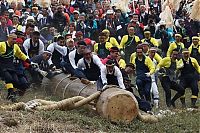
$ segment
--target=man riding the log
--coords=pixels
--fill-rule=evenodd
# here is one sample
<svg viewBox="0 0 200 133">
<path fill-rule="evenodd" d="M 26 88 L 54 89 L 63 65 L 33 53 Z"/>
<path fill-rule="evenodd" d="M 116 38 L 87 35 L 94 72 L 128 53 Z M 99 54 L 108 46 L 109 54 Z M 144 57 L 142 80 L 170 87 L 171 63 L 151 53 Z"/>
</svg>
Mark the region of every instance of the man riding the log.
<svg viewBox="0 0 200 133">
<path fill-rule="evenodd" d="M 87 48 L 86 48 L 83 53 L 83 58 L 82 58 L 78 61 L 77 66 L 78 68 L 76 70 L 76 74 L 78 74 L 74 76 L 76 76 L 82 79 L 82 78 L 87 79 L 91 81 L 97 81 L 99 78 L 100 74 L 100 70 L 103 65 L 100 59 L 97 55 L 93 54 L 91 50 Z"/>
<path fill-rule="evenodd" d="M 74 41 L 72 38 L 70 38 L 66 40 L 66 51 L 67 49 L 65 56 L 62 57 L 61 66 L 64 73 L 68 73 L 68 72 L 64 66 L 68 64 L 69 65 L 70 64 L 69 57 L 69 53 L 74 50 L 76 49 Z"/>
<path fill-rule="evenodd" d="M 31 76 L 30 79 L 31 77 L 31 82 L 34 83 L 36 83 L 38 86 L 41 82 L 42 83 L 43 76 L 44 77 L 51 78 L 53 75 L 52 70 L 51 70 L 49 65 L 48 62 L 48 61 L 52 55 L 53 54 L 49 51 L 44 51 L 42 54 L 34 56 L 35 57 L 31 58 L 31 68 L 29 70 Z"/>
<path fill-rule="evenodd" d="M 60 66 L 62 59 L 62 57 L 66 55 L 67 49 L 67 47 L 65 47 L 65 38 L 61 36 L 60 36 L 58 37 L 57 38 L 57 42 L 55 42 L 51 44 L 47 47 L 47 50 L 51 52 L 52 54 L 51 58 L 48 61 L 49 65 L 52 70 L 59 69 L 61 68 L 61 64 Z"/>
<path fill-rule="evenodd" d="M 107 85 L 116 85 L 120 87 L 121 89 L 125 89 L 125 86 L 124 86 L 122 74 L 119 68 L 116 66 L 114 61 L 113 60 L 109 60 L 107 61 L 105 66 L 102 66 L 101 70 L 101 74 L 100 78 L 97 83 L 97 89 L 102 91 L 106 89 L 107 87 Z"/>
</svg>

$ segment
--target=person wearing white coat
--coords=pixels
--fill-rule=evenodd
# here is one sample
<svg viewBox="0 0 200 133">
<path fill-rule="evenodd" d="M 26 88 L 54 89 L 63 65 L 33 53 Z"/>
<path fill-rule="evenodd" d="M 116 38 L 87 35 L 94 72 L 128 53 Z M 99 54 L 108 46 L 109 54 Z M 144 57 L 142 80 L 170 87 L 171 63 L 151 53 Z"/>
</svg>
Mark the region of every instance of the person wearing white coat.
<svg viewBox="0 0 200 133">
<path fill-rule="evenodd" d="M 156 73 L 155 73 L 151 75 L 152 84 L 151 85 L 151 92 L 153 96 L 153 103 L 156 109 L 157 108 L 159 107 L 159 93 L 157 84 Z M 155 66 L 156 67 L 158 62 L 154 57 L 157 50 L 155 47 L 151 47 L 153 48 L 150 48 L 149 52 L 149 56 L 153 62 L 153 63 Z"/>
</svg>

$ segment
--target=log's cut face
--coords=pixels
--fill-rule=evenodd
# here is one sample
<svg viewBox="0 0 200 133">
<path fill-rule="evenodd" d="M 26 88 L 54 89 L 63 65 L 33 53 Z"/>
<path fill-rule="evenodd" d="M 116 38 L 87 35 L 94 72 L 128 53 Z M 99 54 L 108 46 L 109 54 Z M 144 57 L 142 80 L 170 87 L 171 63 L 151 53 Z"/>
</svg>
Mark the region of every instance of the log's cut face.
<svg viewBox="0 0 200 133">
<path fill-rule="evenodd" d="M 138 113 L 138 104 L 134 96 L 130 93 L 124 90 L 122 90 L 115 88 L 110 88 L 108 89 L 102 93 L 98 100 L 96 107 L 99 114 L 100 114 L 104 117 L 112 121 L 113 122 L 117 122 L 121 121 L 123 122 L 130 123 L 133 119 L 137 117 Z"/>
</svg>

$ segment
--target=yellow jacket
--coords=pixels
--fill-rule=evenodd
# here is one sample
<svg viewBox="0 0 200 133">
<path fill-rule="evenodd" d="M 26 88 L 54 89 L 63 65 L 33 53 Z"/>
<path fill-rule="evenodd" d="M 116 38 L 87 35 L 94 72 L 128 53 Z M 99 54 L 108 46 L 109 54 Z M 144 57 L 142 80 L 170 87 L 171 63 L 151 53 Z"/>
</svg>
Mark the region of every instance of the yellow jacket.
<svg viewBox="0 0 200 133">
<path fill-rule="evenodd" d="M 171 65 L 171 57 L 166 57 L 164 58 L 163 58 L 157 66 L 156 69 L 156 71 L 161 70 L 159 69 L 164 67 L 165 68 L 169 68 Z M 178 68 L 179 62 L 178 64 L 178 60 L 176 60 L 176 68 Z"/>
<path fill-rule="evenodd" d="M 162 57 L 157 53 L 156 52 L 154 58 L 159 64 L 162 59 Z"/>
<path fill-rule="evenodd" d="M 191 59 L 192 64 L 195 69 L 196 69 L 199 74 L 200 74 L 200 67 L 196 59 L 191 57 L 187 60 Z M 178 62 L 179 66 L 178 64 L 178 69 L 180 69 L 184 67 L 183 59 L 180 59 Z"/>
<path fill-rule="evenodd" d="M 151 36 L 150 41 L 155 47 L 158 47 L 159 45 L 158 41 L 154 38 L 152 37 Z M 145 39 L 140 40 L 143 42 L 145 42 Z"/>
<path fill-rule="evenodd" d="M 107 40 L 107 42 L 111 43 L 113 46 L 120 48 L 119 45 L 119 44 L 115 38 L 113 37 L 109 37 Z"/>
<path fill-rule="evenodd" d="M 149 57 L 144 55 L 145 57 L 145 65 L 149 68 L 150 74 L 153 74 L 155 71 L 154 63 L 153 62 Z M 131 55 L 130 62 L 130 63 L 134 64 L 136 67 L 135 61 L 136 57 L 136 53 L 134 53 Z"/>
<path fill-rule="evenodd" d="M 14 46 L 14 56 L 24 61 L 28 58 L 21 50 L 17 44 L 14 44 L 13 48 Z M 2 55 L 6 53 L 6 43 L 4 42 L 0 42 L 0 55 Z"/>
<path fill-rule="evenodd" d="M 192 43 L 188 49 L 191 55 L 192 51 L 192 48 L 198 48 L 198 52 L 200 55 L 200 44 L 199 44 L 196 46 Z"/>
<path fill-rule="evenodd" d="M 170 57 L 172 53 L 173 50 L 177 48 L 177 45 L 174 41 L 173 43 L 171 43 L 168 49 L 167 53 L 167 57 Z M 181 43 L 178 43 L 178 45 L 180 45 L 182 49 L 185 48 L 183 43 L 179 42 Z"/>
<path fill-rule="evenodd" d="M 157 53 L 155 53 L 154 59 L 159 63 L 162 59 L 162 57 Z M 134 58 L 136 58 L 136 53 L 135 52 L 131 55 L 130 60 L 130 64 L 132 60 Z M 146 55 L 147 57 L 148 55 L 148 51 Z"/>
<path fill-rule="evenodd" d="M 105 47 L 108 51 L 112 46 L 113 48 L 113 46 L 111 43 L 107 42 L 106 42 Z M 98 44 L 97 42 L 94 46 L 94 52 L 97 53 L 98 49 Z"/>
<path fill-rule="evenodd" d="M 121 59 L 120 59 L 118 63 L 119 63 L 119 67 L 123 69 L 125 69 L 126 65 L 125 60 Z"/>
<path fill-rule="evenodd" d="M 122 38 L 121 42 L 120 43 L 120 49 L 123 49 L 125 47 L 125 43 L 128 41 L 128 35 L 124 35 Z M 140 41 L 140 38 L 137 36 L 133 36 L 135 37 L 135 41 L 138 42 Z"/>
</svg>

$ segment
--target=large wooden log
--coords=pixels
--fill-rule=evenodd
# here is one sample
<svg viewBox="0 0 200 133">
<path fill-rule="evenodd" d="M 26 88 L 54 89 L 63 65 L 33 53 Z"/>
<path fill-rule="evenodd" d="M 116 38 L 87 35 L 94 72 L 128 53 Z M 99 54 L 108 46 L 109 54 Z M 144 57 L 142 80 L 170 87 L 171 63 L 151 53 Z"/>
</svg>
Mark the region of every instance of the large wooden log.
<svg viewBox="0 0 200 133">
<path fill-rule="evenodd" d="M 115 86 L 113 86 L 101 93 L 100 97 L 97 100 L 96 105 L 96 109 L 99 114 L 105 118 L 106 118 L 114 122 L 121 121 L 129 123 L 130 122 L 135 118 L 137 117 L 138 113 L 138 104 L 135 98 L 132 93 L 128 92 L 129 91 L 122 90 Z M 43 80 L 43 87 L 49 96 L 50 95 L 55 95 L 61 98 L 62 99 L 69 98 L 75 96 L 80 96 L 87 97 L 96 92 L 97 92 L 96 85 L 97 84 L 86 85 L 81 83 L 80 79 L 71 80 L 67 77 L 69 76 L 65 74 L 60 74 L 50 79 L 52 80 L 46 79 Z"/>
</svg>

